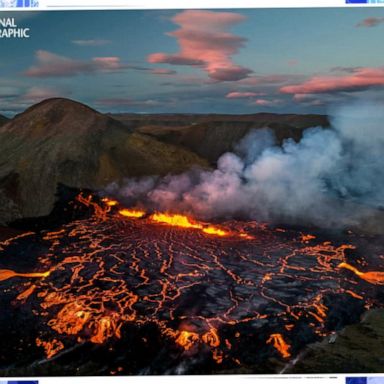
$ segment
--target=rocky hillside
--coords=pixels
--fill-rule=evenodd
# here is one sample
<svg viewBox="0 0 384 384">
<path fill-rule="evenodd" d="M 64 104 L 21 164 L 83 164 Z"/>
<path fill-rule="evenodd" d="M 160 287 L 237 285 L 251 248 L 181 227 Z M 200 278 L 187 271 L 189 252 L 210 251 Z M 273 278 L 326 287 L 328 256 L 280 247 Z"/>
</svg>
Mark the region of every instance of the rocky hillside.
<svg viewBox="0 0 384 384">
<path fill-rule="evenodd" d="M 113 116 L 128 127 L 136 131 L 150 135 L 164 142 L 174 144 L 189 149 L 213 163 L 224 153 L 231 150 L 236 143 L 251 129 L 257 129 L 268 127 L 273 130 L 279 144 L 288 137 L 299 141 L 304 129 L 316 126 L 328 126 L 329 123 L 326 116 L 320 115 L 304 115 L 260 113 L 251 115 L 151 115 L 118 114 Z"/>
<path fill-rule="evenodd" d="M 195 165 L 205 167 L 207 163 L 194 153 L 174 145 L 161 142 L 152 137 L 131 130 L 121 123 L 82 104 L 66 99 L 49 99 L 31 107 L 4 125 L 0 127 L 0 224 L 21 217 L 34 217 L 48 214 L 53 206 L 58 183 L 78 188 L 100 189 L 113 181 L 117 181 L 123 178 L 147 175 L 164 175 L 168 173 L 179 173 Z"/>
<path fill-rule="evenodd" d="M 0 126 L 4 125 L 7 121 L 8 122 L 9 119 L 6 117 L 2 115 L 0 115 Z"/>
</svg>

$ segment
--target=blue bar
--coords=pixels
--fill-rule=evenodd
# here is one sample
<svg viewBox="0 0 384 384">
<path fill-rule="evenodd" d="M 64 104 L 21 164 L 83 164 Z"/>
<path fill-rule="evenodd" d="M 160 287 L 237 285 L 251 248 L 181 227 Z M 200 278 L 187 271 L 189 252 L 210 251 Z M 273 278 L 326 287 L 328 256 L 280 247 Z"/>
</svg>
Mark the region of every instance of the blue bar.
<svg viewBox="0 0 384 384">
<path fill-rule="evenodd" d="M 19 380 L 21 381 L 7 381 L 8 384 L 38 384 L 38 381 L 25 381 Z"/>
<path fill-rule="evenodd" d="M 368 2 L 368 0 L 346 0 L 346 4 L 367 4 Z"/>
<path fill-rule="evenodd" d="M 346 384 L 367 384 L 367 377 L 347 377 L 346 380 Z"/>
</svg>

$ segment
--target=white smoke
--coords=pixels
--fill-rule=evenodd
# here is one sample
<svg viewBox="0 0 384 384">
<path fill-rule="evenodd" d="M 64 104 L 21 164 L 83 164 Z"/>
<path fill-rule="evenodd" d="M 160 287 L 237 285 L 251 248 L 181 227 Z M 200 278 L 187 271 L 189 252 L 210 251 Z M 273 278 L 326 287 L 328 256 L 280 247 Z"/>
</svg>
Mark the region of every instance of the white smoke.
<svg viewBox="0 0 384 384">
<path fill-rule="evenodd" d="M 195 170 L 180 175 L 126 180 L 122 187 L 116 184 L 109 186 L 108 191 L 129 204 L 143 204 L 149 208 L 174 212 L 188 212 L 199 218 L 207 219 L 236 217 L 278 222 L 286 222 L 327 226 L 340 226 L 357 224 L 368 208 L 376 209 L 384 206 L 384 110 L 377 105 L 364 105 L 359 104 L 341 108 L 331 116 L 331 128 L 316 127 L 305 130 L 299 143 L 289 139 L 285 140 L 281 146 L 276 145 L 273 133 L 270 129 L 252 130 L 234 147 L 234 152 L 222 155 L 218 161 L 216 170 L 210 171 Z"/>
</svg>

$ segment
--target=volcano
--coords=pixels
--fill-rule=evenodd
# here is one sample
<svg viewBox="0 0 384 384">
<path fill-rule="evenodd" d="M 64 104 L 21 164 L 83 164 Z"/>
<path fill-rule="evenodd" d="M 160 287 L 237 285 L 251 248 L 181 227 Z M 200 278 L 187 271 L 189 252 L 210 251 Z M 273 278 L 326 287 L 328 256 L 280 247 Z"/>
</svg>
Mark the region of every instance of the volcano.
<svg viewBox="0 0 384 384">
<path fill-rule="evenodd" d="M 34 217 L 46 215 L 52 210 L 58 184 L 80 188 L 101 189 L 113 181 L 118 181 L 125 177 L 131 177 L 156 174 L 179 173 L 193 166 L 207 166 L 206 162 L 190 151 L 160 142 L 146 135 L 133 132 L 121 123 L 86 106 L 72 100 L 56 98 L 47 100 L 31 107 L 5 124 L 0 129 L 0 224 L 22 217 Z"/>
<path fill-rule="evenodd" d="M 118 201 L 79 191 L 77 196 L 54 210 L 54 215 L 72 217 L 67 223 L 48 228 L 54 220 L 47 216 L 45 228 L 26 230 L 0 243 L 0 259 L 1 307 L 6 309 L 0 319 L 0 335 L 3 341 L 0 351 L 0 374 L 8 376 L 158 374 L 205 374 L 225 372 L 277 373 L 297 359 L 307 345 L 333 335 L 349 324 L 357 323 L 365 309 L 383 307 L 384 277 L 382 272 L 383 237 L 356 234 L 275 226 L 254 221 L 227 220 L 213 223 L 201 222 L 190 216 L 147 211 L 143 209 L 126 207 Z M 354 372 L 353 362 L 343 368 L 347 372 Z M 339 370 L 336 365 L 329 368 L 331 373 Z"/>
<path fill-rule="evenodd" d="M 253 119 L 293 138 L 283 143 L 286 149 L 308 147 L 293 140 L 312 119 L 325 122 L 322 116 L 295 117 L 264 114 L 244 118 L 241 124 L 232 117 L 222 117 L 217 129 L 212 129 L 210 116 L 187 116 L 183 126 L 179 126 L 178 116 L 158 116 L 161 128 L 147 125 L 149 117 L 135 117 L 135 121 L 117 120 L 71 100 L 51 99 L 33 106 L 0 127 L 0 222 L 8 225 L 0 228 L 0 338 L 0 376 L 188 374 L 237 373 L 337 372 L 342 361 L 343 372 L 364 371 L 364 360 L 355 365 L 353 358 L 332 360 L 324 357 L 330 348 L 337 356 L 350 341 L 340 336 L 342 330 L 359 341 L 356 345 L 360 352 L 376 330 L 380 342 L 371 344 L 375 352 L 367 365 L 372 372 L 382 365 L 377 345 L 381 343 L 380 328 L 372 326 L 372 320 L 356 325 L 367 310 L 382 311 L 384 304 L 383 231 L 375 229 L 382 221 L 379 206 L 372 207 L 378 220 L 363 220 L 354 226 L 348 221 L 337 227 L 343 213 L 356 210 L 362 202 L 343 200 L 342 210 L 332 210 L 333 221 L 324 226 L 298 219 L 285 221 L 256 216 L 232 214 L 198 215 L 198 205 L 180 206 L 181 197 L 188 203 L 188 191 L 200 180 L 197 203 L 209 202 L 199 206 L 212 209 L 214 198 L 232 184 L 234 193 L 244 185 L 244 163 L 232 153 L 218 159 L 216 171 L 210 168 L 219 153 L 250 128 Z M 167 206 L 152 204 L 137 197 L 150 195 L 156 179 L 168 187 L 156 189 L 170 202 Z M 337 142 L 335 131 L 318 128 L 309 131 L 310 143 L 323 135 Z M 209 138 L 212 154 L 202 142 L 200 152 L 194 134 Z M 222 208 L 241 201 L 249 211 L 252 200 L 223 200 Z M 298 192 L 292 189 L 283 195 L 283 202 Z M 170 122 L 166 135 L 159 134 L 165 121 Z M 224 182 L 227 175 L 235 176 L 236 184 Z M 284 182 L 286 174 L 298 171 L 294 166 L 280 176 Z M 213 190 L 209 182 L 214 176 L 218 184 Z M 334 164 L 334 158 L 324 155 L 326 163 Z M 323 346 L 336 338 L 335 348 Z M 308 143 L 308 131 L 302 133 L 304 143 Z M 264 172 L 277 177 L 273 181 L 280 181 L 277 172 Z M 355 328 L 364 330 L 355 338 Z M 174 193 L 180 188 L 185 192 L 180 196 Z M 311 193 L 308 209 L 315 200 Z"/>
</svg>

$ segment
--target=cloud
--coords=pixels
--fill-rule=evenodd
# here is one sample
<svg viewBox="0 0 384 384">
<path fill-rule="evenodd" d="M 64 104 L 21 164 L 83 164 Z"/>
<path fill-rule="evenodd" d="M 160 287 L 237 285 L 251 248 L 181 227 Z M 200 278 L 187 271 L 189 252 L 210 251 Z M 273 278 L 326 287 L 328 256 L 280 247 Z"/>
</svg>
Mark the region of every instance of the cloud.
<svg viewBox="0 0 384 384">
<path fill-rule="evenodd" d="M 120 62 L 120 58 L 116 57 L 95 57 L 97 58 L 93 58 L 91 63 L 93 64 L 95 70 L 107 71 L 110 70 L 118 70 L 127 68 L 128 66 L 124 65 Z"/>
<path fill-rule="evenodd" d="M 98 39 L 92 39 L 88 40 L 72 40 L 72 43 L 79 46 L 101 46 L 106 45 L 111 43 L 111 41 L 110 40 Z"/>
<path fill-rule="evenodd" d="M 251 92 L 231 92 L 226 95 L 226 98 L 232 99 L 245 98 L 250 98 L 255 97 L 260 95 L 259 93 Z"/>
<path fill-rule="evenodd" d="M 151 63 L 162 63 L 174 65 L 200 66 L 205 64 L 203 63 L 206 63 L 202 60 L 191 58 L 185 57 L 181 55 L 170 55 L 163 53 L 155 53 L 148 56 L 148 62 Z"/>
<path fill-rule="evenodd" d="M 1 99 L 8 98 L 12 98 L 18 95 L 19 95 L 19 88 L 12 86 L 4 86 L 0 84 L 0 97 Z"/>
<path fill-rule="evenodd" d="M 229 28 L 234 25 L 245 20 L 245 17 L 237 13 L 204 11 L 200 10 L 187 10 L 178 14 L 172 18 L 173 22 L 181 27 L 177 30 L 166 34 L 176 38 L 180 47 L 180 51 L 176 54 L 158 53 L 153 53 L 148 56 L 148 62 L 153 63 L 164 63 L 174 65 L 198 66 L 208 73 L 209 77 L 217 81 L 237 81 L 245 78 L 253 72 L 250 69 L 234 64 L 231 57 L 238 52 L 240 48 L 244 46 L 246 39 L 232 34 L 228 32 Z"/>
<path fill-rule="evenodd" d="M 175 70 L 166 69 L 162 68 L 156 68 L 149 71 L 153 74 L 158 75 L 173 75 L 177 73 Z"/>
<path fill-rule="evenodd" d="M 240 81 L 240 83 L 249 86 L 254 86 L 275 85 L 280 85 L 294 81 L 300 80 L 304 77 L 300 75 L 284 74 L 272 74 L 268 75 L 256 75 L 250 76 Z"/>
<path fill-rule="evenodd" d="M 320 98 L 315 94 L 295 94 L 293 98 L 295 102 L 303 104 L 309 106 L 322 106 L 327 104 L 327 101 Z"/>
<path fill-rule="evenodd" d="M 379 18 L 375 17 L 370 17 L 363 20 L 359 23 L 358 22 L 357 27 L 374 27 L 384 23 L 384 17 Z"/>
<path fill-rule="evenodd" d="M 67 97 L 71 95 L 71 91 L 67 89 L 63 88 L 57 88 L 37 86 L 33 86 L 29 88 L 25 88 L 20 85 L 20 87 L 0 87 L 1 109 L 3 114 L 4 113 L 12 114 L 16 112 L 20 112 L 24 110 L 28 107 L 41 101 L 49 98 L 60 97 Z"/>
<path fill-rule="evenodd" d="M 110 72 L 128 68 L 129 66 L 122 64 L 118 57 L 97 57 L 90 60 L 77 60 L 63 56 L 58 55 L 44 50 L 38 50 L 36 53 L 37 64 L 28 69 L 25 73 L 26 76 L 33 77 L 64 77 L 97 72 Z"/>
<path fill-rule="evenodd" d="M 96 104 L 105 107 L 154 107 L 158 106 L 162 104 L 160 101 L 151 99 L 141 100 L 137 100 L 130 98 L 106 98 L 104 99 L 100 99 L 96 101 Z"/>
<path fill-rule="evenodd" d="M 34 103 L 47 99 L 51 98 L 58 97 L 68 96 L 68 92 L 63 92 L 62 90 L 58 90 L 50 88 L 34 86 L 29 89 L 21 96 L 21 100 L 26 101 L 33 103 Z"/>
<path fill-rule="evenodd" d="M 271 100 L 263 99 L 256 99 L 253 104 L 259 106 L 269 107 L 273 107 L 278 105 L 282 103 L 282 100 L 276 99 Z"/>
<path fill-rule="evenodd" d="M 384 67 L 376 68 L 362 67 L 364 68 L 358 68 L 352 69 L 351 73 L 339 76 L 315 76 L 300 84 L 284 86 L 280 88 L 280 92 L 290 94 L 313 94 L 346 91 L 352 92 L 380 86 L 384 86 Z"/>
<path fill-rule="evenodd" d="M 360 67 L 352 67 L 338 66 L 330 69 L 331 72 L 339 72 L 352 73 L 356 71 L 356 70 L 362 68 Z"/>
</svg>

